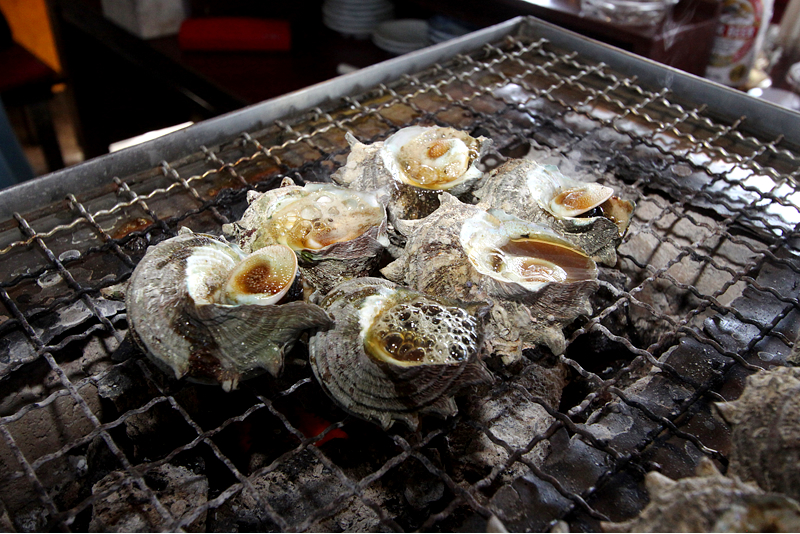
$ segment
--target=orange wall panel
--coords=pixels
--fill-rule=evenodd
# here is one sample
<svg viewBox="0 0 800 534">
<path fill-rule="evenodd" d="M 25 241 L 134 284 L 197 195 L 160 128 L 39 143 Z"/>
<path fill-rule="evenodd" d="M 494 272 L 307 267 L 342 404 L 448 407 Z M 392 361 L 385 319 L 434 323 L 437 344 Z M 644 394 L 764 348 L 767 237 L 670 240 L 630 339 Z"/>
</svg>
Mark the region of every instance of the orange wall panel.
<svg viewBox="0 0 800 534">
<path fill-rule="evenodd" d="M 8 21 L 15 41 L 27 49 L 33 54 L 56 71 L 60 71 L 60 64 L 49 19 L 45 0 L 0 0 L 0 8 Z"/>
</svg>

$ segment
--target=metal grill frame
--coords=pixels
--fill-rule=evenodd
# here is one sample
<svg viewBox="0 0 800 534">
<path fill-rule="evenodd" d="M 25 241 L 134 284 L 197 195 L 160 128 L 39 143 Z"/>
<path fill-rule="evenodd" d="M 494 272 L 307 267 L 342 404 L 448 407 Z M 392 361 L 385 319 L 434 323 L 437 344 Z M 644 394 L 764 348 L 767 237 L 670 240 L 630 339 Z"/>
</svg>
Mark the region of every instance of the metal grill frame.
<svg viewBox="0 0 800 534">
<path fill-rule="evenodd" d="M 565 519 L 582 528 L 597 528 L 597 521 L 611 518 L 596 506 L 617 476 L 639 477 L 648 465 L 648 453 L 673 437 L 691 444 L 700 453 L 725 464 L 725 453 L 706 444 L 691 427 L 691 419 L 707 408 L 709 402 L 726 398 L 718 391 L 733 375 L 759 370 L 758 348 L 777 341 L 785 351 L 793 347 L 798 300 L 763 272 L 767 265 L 796 277 L 800 272 L 796 259 L 797 226 L 742 204 L 742 194 L 797 211 L 796 203 L 784 199 L 783 187 L 795 188 L 798 174 L 797 139 L 784 139 L 783 132 L 799 132 L 800 116 L 531 19 L 517 20 L 200 124 L 163 138 L 59 172 L 0 194 L 1 216 L 21 232 L 22 240 L 2 247 L 3 255 L 25 246 L 37 250 L 75 296 L 51 304 L 52 309 L 80 302 L 99 323 L 80 333 L 59 337 L 56 346 L 41 338 L 34 323 L 40 318 L 36 311 L 24 310 L 8 291 L 27 276 L 3 276 L 0 299 L 16 330 L 23 333 L 60 383 L 53 393 L 0 418 L 0 436 L 18 465 L 10 480 L 25 480 L 35 491 L 52 527 L 68 528 L 94 504 L 129 485 L 144 496 L 167 530 L 180 530 L 244 492 L 252 496 L 268 523 L 280 530 L 305 530 L 342 510 L 353 497 L 374 514 L 381 529 L 404 530 L 387 509 L 368 495 L 368 488 L 411 459 L 443 483 L 451 499 L 416 526 L 424 530 L 452 528 L 459 514 L 487 519 L 499 511 L 491 499 L 501 472 L 519 462 L 569 503 L 550 523 Z M 563 82 L 587 93 L 587 102 L 607 100 L 607 92 L 582 85 L 585 74 L 602 75 L 614 88 L 638 94 L 639 102 L 610 119 L 590 116 L 598 124 L 655 152 L 688 165 L 690 153 L 670 152 L 653 139 L 664 133 L 734 162 L 733 166 L 771 177 L 774 185 L 765 191 L 745 180 L 730 179 L 728 171 L 704 170 L 713 183 L 672 185 L 687 196 L 675 204 L 701 210 L 719 202 L 725 240 L 756 257 L 735 269 L 669 235 L 658 238 L 660 244 L 678 249 L 678 255 L 655 269 L 621 248 L 620 256 L 643 275 L 633 288 L 622 290 L 607 281 L 601 285 L 614 301 L 568 335 L 569 344 L 592 332 L 624 347 L 633 359 L 607 379 L 566 355 L 559 359 L 593 388 L 582 401 L 563 413 L 514 382 L 497 386 L 492 395 L 515 391 L 550 414 L 553 423 L 520 448 L 507 443 L 482 422 L 466 421 L 507 453 L 508 460 L 474 483 L 456 480 L 427 454 L 425 448 L 464 422 L 462 415 L 412 436 L 399 430 L 386 434 L 398 451 L 371 473 L 354 478 L 314 444 L 320 437 L 306 437 L 275 404 L 314 384 L 305 377 L 270 395 L 245 386 L 253 405 L 211 429 L 204 429 L 187 411 L 169 385 L 139 366 L 157 390 L 148 402 L 102 423 L 79 390 L 99 384 L 109 371 L 73 382 L 55 356 L 67 346 L 105 331 L 122 345 L 122 311 L 109 316 L 99 308 L 94 289 L 85 287 L 70 271 L 70 258 L 52 251 L 48 238 L 86 227 L 103 243 L 95 251 L 116 259 L 123 270 L 132 268 L 131 239 L 150 239 L 146 232 L 130 232 L 131 238 L 116 239 L 103 225 L 103 221 L 126 209 L 147 215 L 151 231 L 171 235 L 181 221 L 200 215 L 219 225 L 228 221 L 220 202 L 209 202 L 200 187 L 207 176 L 227 174 L 240 189 L 253 187 L 239 169 L 258 160 L 272 161 L 279 174 L 300 175 L 303 169 L 281 162 L 282 149 L 298 147 L 332 157 L 346 155 L 344 149 L 320 146 L 314 136 L 327 128 L 349 129 L 326 108 L 339 97 L 355 112 L 370 117 L 382 107 L 364 107 L 372 87 L 413 108 L 413 93 L 398 93 L 389 82 L 399 79 L 425 92 L 451 82 L 426 83 L 422 78 L 448 72 L 438 64 L 484 45 L 491 54 L 496 42 L 509 35 L 574 51 L 555 62 L 574 63 L 583 75 Z M 145 475 L 184 452 L 207 446 L 234 480 L 220 493 L 182 517 L 174 517 L 147 482 Z M 255 478 L 277 471 L 283 463 L 308 452 L 345 490 L 300 523 L 289 523 L 253 486 Z M 129 480 L 62 511 L 38 470 L 97 439 L 104 443 Z M 214 440 L 228 428 L 266 410 L 300 443 L 254 473 L 245 474 Z M 197 436 L 156 460 L 131 464 L 114 434 L 127 421 L 160 405 L 169 406 Z M 26 457 L 10 427 L 32 413 L 56 404 L 62 398 L 73 400 L 92 430 L 34 461 Z M 564 432 L 592 448 L 608 467 L 589 488 L 575 487 L 551 466 L 541 466 L 524 456 L 542 442 L 553 442 Z M 641 306 L 651 316 L 672 326 L 673 336 L 641 348 L 603 323 L 625 306 Z M 643 369 L 653 370 L 660 379 L 690 386 L 695 390 L 674 406 L 630 393 L 624 378 Z M 662 280 L 695 296 L 701 303 L 680 321 L 638 298 L 645 286 Z M 637 444 L 625 449 L 591 429 L 614 409 L 633 411 L 641 422 Z M 687 257 L 731 276 L 710 296 L 671 275 L 670 269 Z M 640 191 L 652 186 L 645 167 L 641 176 L 622 184 L 625 193 L 653 202 L 660 215 L 642 226 L 656 236 L 658 225 L 674 214 L 673 202 L 643 195 Z M 173 192 L 185 192 L 194 205 L 165 221 L 147 203 Z M 721 318 L 754 331 L 748 338 L 706 335 L 697 323 Z M 95 209 L 99 196 L 71 194 L 79 188 L 115 188 L 122 199 L 106 209 Z M 552 87 L 544 91 L 528 87 L 528 101 L 516 104 L 524 114 L 525 104 L 539 98 L 577 113 L 583 106 L 561 102 Z M 39 233 L 29 222 L 66 208 L 74 220 Z M 679 365 L 681 358 L 691 358 L 702 348 L 710 362 L 700 378 L 689 376 Z M 455 77 L 474 91 L 459 104 L 468 104 L 507 83 L 500 74 L 497 87 L 478 87 L 465 75 Z M 629 118 L 657 124 L 648 137 L 638 137 L 622 123 Z M 708 231 L 704 241 L 712 242 L 718 230 L 699 216 L 681 212 L 679 216 Z M 283 131 L 287 140 L 269 147 L 248 132 Z M 232 160 L 220 157 L 225 144 L 240 136 L 243 155 Z M 672 121 L 652 121 L 646 107 L 664 105 Z M 738 282 L 751 289 L 729 303 L 719 300 Z M 136 187 L 145 180 L 163 180 L 163 187 L 144 194 Z M 713 132 L 708 138 L 681 130 L 687 122 Z M 356 423 L 345 417 L 323 430 L 325 434 Z M 323 127 L 304 131 L 301 120 L 322 120 Z M 519 136 L 510 124 L 499 124 L 511 140 Z M 773 312 L 766 323 L 756 311 L 766 307 Z M 576 143 L 584 134 L 563 130 Z M 616 400 L 596 409 L 604 395 Z M 186 176 L 185 168 L 208 170 Z M 491 61 L 474 68 L 493 70 Z M 397 127 L 383 117 L 385 129 Z M 741 225 L 744 235 L 730 234 Z M 481 117 L 489 124 L 501 118 Z M 106 286 L 123 280 L 113 276 Z M 545 72 L 552 64 L 535 67 Z"/>
</svg>

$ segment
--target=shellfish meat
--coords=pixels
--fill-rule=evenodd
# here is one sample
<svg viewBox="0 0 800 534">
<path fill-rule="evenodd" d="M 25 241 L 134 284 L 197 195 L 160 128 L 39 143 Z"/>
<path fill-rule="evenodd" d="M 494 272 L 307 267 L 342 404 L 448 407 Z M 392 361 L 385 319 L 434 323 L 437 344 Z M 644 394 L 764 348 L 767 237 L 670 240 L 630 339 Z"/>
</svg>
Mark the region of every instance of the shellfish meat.
<svg viewBox="0 0 800 534">
<path fill-rule="evenodd" d="M 245 251 L 250 252 L 271 244 L 284 244 L 296 252 L 304 278 L 316 288 L 325 292 L 342 280 L 369 275 L 380 260 L 382 252 L 389 243 L 386 235 L 387 221 L 385 208 L 372 193 L 352 190 L 330 184 L 308 184 L 303 187 L 296 186 L 291 184 L 261 194 L 255 193 L 247 195 L 250 205 L 239 222 L 223 226 L 223 231 Z"/>
<path fill-rule="evenodd" d="M 444 417 L 455 414 L 458 410 L 452 396 L 466 385 L 491 381 L 491 375 L 480 360 L 483 331 L 483 317 L 490 307 L 485 303 L 463 303 L 444 298 L 425 295 L 380 278 L 360 278 L 337 285 L 320 303 L 335 321 L 334 328 L 315 333 L 309 340 L 309 357 L 314 374 L 325 392 L 349 413 L 388 428 L 396 421 L 401 421 L 413 429 L 417 428 L 420 414 L 434 414 Z"/>
<path fill-rule="evenodd" d="M 553 165 L 541 165 L 531 160 L 518 159 L 510 160 L 491 172 L 474 195 L 480 200 L 478 204 L 486 209 L 499 209 L 523 219 L 550 227 L 564 239 L 583 250 L 596 260 L 609 265 L 616 264 L 616 248 L 627 230 L 634 208 L 633 203 L 615 196 L 612 188 L 596 183 L 584 183 L 568 178 Z"/>
<path fill-rule="evenodd" d="M 432 213 L 438 206 L 438 192 L 447 191 L 456 196 L 469 192 L 484 174 L 476 165 L 491 145 L 491 140 L 483 137 L 474 138 L 466 133 L 452 128 L 412 126 L 400 130 L 382 142 L 364 145 L 348 134 L 351 152 L 345 165 L 331 176 L 334 181 L 354 189 L 364 191 L 378 191 L 387 201 L 391 219 L 420 219 Z"/>
<path fill-rule="evenodd" d="M 282 369 L 284 352 L 289 350 L 304 329 L 330 326 L 330 317 L 318 306 L 301 301 L 285 302 L 297 293 L 297 261 L 294 252 L 284 245 L 272 245 L 247 256 L 237 247 L 208 235 L 183 230 L 179 235 L 150 248 L 133 272 L 126 298 L 128 319 L 136 341 L 153 361 L 179 379 L 184 377 L 201 383 L 220 383 L 225 390 L 235 389 L 240 381 L 266 371 L 276 376 Z"/>
</svg>

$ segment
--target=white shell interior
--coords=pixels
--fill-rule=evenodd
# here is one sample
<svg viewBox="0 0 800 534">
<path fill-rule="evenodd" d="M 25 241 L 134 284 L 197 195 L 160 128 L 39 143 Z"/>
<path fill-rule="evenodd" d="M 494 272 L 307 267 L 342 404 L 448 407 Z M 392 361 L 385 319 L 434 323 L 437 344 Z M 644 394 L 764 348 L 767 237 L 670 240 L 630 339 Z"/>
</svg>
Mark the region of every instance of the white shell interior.
<svg viewBox="0 0 800 534">
<path fill-rule="evenodd" d="M 478 141 L 466 134 L 449 128 L 412 126 L 400 130 L 388 138 L 384 143 L 381 155 L 384 165 L 396 181 L 424 189 L 435 190 L 448 190 L 466 181 L 479 178 L 482 174 L 475 164 L 479 151 Z"/>
<path fill-rule="evenodd" d="M 571 217 L 577 217 L 599 206 L 611 197 L 615 191 L 612 188 L 595 183 L 588 183 L 578 187 L 562 190 L 551 200 L 549 205 L 551 213 L 562 218 Z"/>
<path fill-rule="evenodd" d="M 585 183 L 579 182 L 566 176 L 559 171 L 557 167 L 550 165 L 536 165 L 527 175 L 527 186 L 530 195 L 541 207 L 556 217 L 561 218 L 577 217 L 595 208 L 610 198 L 614 193 L 614 189 L 593 182 Z"/>
<path fill-rule="evenodd" d="M 233 305 L 256 304 L 272 304 L 279 301 L 289 290 L 295 278 L 298 269 L 296 255 L 291 249 L 283 245 L 275 245 L 263 248 L 247 256 L 237 246 L 220 242 L 194 248 L 186 260 L 185 281 L 188 293 L 196 305 L 212 304 Z"/>
<path fill-rule="evenodd" d="M 185 280 L 189 296 L 199 305 L 215 302 L 214 291 L 224 283 L 232 269 L 246 256 L 238 247 L 220 242 L 214 242 L 193 249 L 191 254 L 187 257 L 185 271 L 186 275 Z"/>
<path fill-rule="evenodd" d="M 319 250 L 335 243 L 350 241 L 357 238 L 373 227 L 380 225 L 385 217 L 385 209 L 374 194 L 325 184 L 310 184 L 295 193 L 283 196 L 275 204 L 267 215 L 267 224 L 264 230 L 270 234 L 277 242 L 288 246 L 296 251 L 307 250 Z"/>
<path fill-rule="evenodd" d="M 464 222 L 459 236 L 461 245 L 475 269 L 480 273 L 502 282 L 513 282 L 530 291 L 535 291 L 548 283 L 595 279 L 597 274 L 596 265 L 592 260 L 560 238 L 549 229 L 539 225 L 521 220 L 498 210 L 480 213 Z"/>
</svg>

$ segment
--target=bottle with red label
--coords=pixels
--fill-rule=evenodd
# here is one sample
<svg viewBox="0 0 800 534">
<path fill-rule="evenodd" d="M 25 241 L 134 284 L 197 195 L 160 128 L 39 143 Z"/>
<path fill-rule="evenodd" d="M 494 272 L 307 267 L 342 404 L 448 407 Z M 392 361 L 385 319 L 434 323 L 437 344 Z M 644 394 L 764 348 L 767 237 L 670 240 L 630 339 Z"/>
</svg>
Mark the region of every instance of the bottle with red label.
<svg viewBox="0 0 800 534">
<path fill-rule="evenodd" d="M 706 78 L 733 87 L 742 87 L 746 82 L 754 62 L 757 57 L 770 21 L 774 0 L 723 0 L 722 7 L 710 58 L 705 74 Z"/>
</svg>

